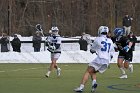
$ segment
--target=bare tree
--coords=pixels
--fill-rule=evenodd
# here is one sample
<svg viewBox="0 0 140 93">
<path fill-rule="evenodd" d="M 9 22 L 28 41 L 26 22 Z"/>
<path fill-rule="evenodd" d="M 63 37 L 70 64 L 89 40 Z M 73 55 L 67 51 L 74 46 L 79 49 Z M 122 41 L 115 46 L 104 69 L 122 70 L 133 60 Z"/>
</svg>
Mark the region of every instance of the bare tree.
<svg viewBox="0 0 140 93">
<path fill-rule="evenodd" d="M 140 0 L 106 0 L 108 1 L 100 0 L 0 0 L 0 13 L 1 13 L 0 17 L 0 21 L 1 33 L 5 32 L 10 35 L 15 34 L 13 33 L 18 33 L 24 36 L 29 36 L 33 34 L 35 29 L 34 26 L 38 23 L 40 23 L 43 27 L 44 32 L 47 33 L 51 27 L 51 26 L 56 25 L 58 26 L 60 30 L 60 34 L 64 36 L 72 36 L 81 35 L 82 31 L 88 33 L 92 35 L 97 35 L 97 30 L 100 25 L 108 25 L 111 31 L 116 27 L 122 27 L 122 18 L 126 12 L 131 16 L 133 17 L 132 31 L 138 35 L 140 35 L 140 27 L 139 29 L 140 21 L 139 23 L 140 17 L 140 11 L 139 13 L 140 6 L 137 5 L 140 3 Z"/>
</svg>

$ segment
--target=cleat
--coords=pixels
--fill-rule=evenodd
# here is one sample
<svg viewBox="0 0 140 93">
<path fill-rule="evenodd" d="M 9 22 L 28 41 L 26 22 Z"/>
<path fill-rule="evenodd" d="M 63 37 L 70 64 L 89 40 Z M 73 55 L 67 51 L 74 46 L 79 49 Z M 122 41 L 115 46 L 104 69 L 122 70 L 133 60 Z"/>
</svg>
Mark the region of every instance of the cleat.
<svg viewBox="0 0 140 93">
<path fill-rule="evenodd" d="M 59 77 L 61 73 L 61 69 L 59 67 L 57 70 L 57 76 Z"/>
<path fill-rule="evenodd" d="M 50 76 L 46 75 L 44 76 L 48 78 Z"/>
<path fill-rule="evenodd" d="M 130 63 L 129 68 L 130 73 L 133 73 L 133 65 L 131 64 Z"/>
<path fill-rule="evenodd" d="M 84 92 L 82 91 L 84 90 L 79 87 L 73 90 L 76 92 Z"/>
<path fill-rule="evenodd" d="M 49 73 L 46 73 L 45 76 L 46 77 L 48 78 L 49 77 Z"/>
<path fill-rule="evenodd" d="M 122 75 L 118 78 L 122 79 L 126 79 L 127 77 L 127 75 L 125 74 Z"/>
<path fill-rule="evenodd" d="M 92 87 L 92 88 L 91 92 L 95 92 L 95 91 L 97 87 L 97 83 L 95 83 Z"/>
</svg>

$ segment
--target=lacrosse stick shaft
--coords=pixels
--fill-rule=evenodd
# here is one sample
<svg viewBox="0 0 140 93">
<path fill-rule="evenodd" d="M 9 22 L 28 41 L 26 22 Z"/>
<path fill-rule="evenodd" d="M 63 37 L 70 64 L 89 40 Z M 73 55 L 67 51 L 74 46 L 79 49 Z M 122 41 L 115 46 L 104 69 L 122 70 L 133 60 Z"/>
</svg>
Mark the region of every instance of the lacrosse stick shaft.
<svg viewBox="0 0 140 93">
<path fill-rule="evenodd" d="M 44 45 L 44 52 L 46 49 L 46 39 L 44 34 L 42 30 L 41 33 L 44 38 L 44 42 L 45 40 Z"/>
</svg>

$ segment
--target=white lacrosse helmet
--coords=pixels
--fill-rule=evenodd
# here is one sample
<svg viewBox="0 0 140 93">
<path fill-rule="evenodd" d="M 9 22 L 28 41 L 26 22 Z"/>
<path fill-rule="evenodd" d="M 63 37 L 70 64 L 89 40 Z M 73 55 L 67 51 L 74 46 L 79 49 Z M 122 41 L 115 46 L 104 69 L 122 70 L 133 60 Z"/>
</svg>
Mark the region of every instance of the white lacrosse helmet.
<svg viewBox="0 0 140 93">
<path fill-rule="evenodd" d="M 98 30 L 98 34 L 99 36 L 106 32 L 108 35 L 109 29 L 107 26 L 100 26 Z"/>
<path fill-rule="evenodd" d="M 58 27 L 52 27 L 51 30 L 53 32 L 58 32 L 59 31 Z"/>
<path fill-rule="evenodd" d="M 53 34 L 58 34 L 59 30 L 58 27 L 54 26 L 51 28 L 52 35 Z"/>
</svg>

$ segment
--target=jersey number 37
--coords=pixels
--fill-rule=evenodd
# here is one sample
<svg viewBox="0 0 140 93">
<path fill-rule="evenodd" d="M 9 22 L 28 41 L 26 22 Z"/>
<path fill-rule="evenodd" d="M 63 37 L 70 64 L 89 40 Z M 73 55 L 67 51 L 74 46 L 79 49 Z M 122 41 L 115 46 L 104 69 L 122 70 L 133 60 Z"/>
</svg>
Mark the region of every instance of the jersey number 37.
<svg viewBox="0 0 140 93">
<path fill-rule="evenodd" d="M 103 46 L 103 48 L 101 48 L 101 51 L 105 51 L 109 52 L 111 44 L 112 43 L 108 43 L 104 41 L 101 42 L 101 43 Z"/>
</svg>

